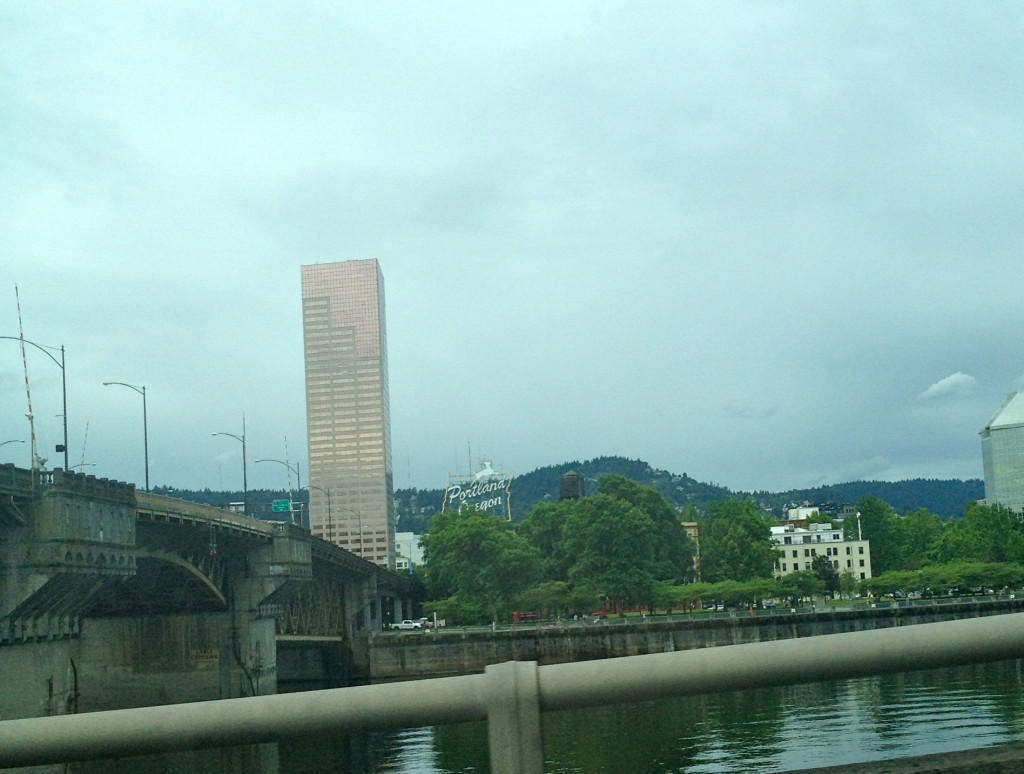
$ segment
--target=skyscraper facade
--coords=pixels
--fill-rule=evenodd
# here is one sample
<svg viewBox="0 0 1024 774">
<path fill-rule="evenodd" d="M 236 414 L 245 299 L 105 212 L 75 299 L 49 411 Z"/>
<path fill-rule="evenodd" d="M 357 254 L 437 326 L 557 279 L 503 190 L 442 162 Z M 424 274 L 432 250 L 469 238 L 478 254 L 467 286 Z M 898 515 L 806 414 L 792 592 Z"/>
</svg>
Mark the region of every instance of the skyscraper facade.
<svg viewBox="0 0 1024 774">
<path fill-rule="evenodd" d="M 312 533 L 383 566 L 395 566 L 395 535 L 384 289 L 383 277 L 376 259 L 302 266 L 301 272 L 306 389 L 310 523 Z"/>
<path fill-rule="evenodd" d="M 986 503 L 1001 505 L 1021 514 L 1024 510 L 1024 392 L 1010 393 L 980 433 L 981 439 Z"/>
</svg>

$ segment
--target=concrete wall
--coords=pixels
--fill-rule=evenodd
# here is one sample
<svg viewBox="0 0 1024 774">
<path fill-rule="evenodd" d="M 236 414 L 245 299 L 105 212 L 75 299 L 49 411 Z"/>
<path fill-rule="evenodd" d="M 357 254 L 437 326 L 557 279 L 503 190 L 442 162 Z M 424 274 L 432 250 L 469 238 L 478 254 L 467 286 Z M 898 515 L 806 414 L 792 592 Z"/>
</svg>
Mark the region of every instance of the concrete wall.
<svg viewBox="0 0 1024 774">
<path fill-rule="evenodd" d="M 0 720 L 235 697 L 276 692 L 276 657 L 273 619 L 258 620 L 236 628 L 229 613 L 85 620 L 80 638 L 0 647 L 0 672 L 4 677 L 4 690 L 0 692 Z"/>
<path fill-rule="evenodd" d="M 0 532 L 0 616 L 8 614 L 38 590 L 57 573 L 72 573 L 92 576 L 129 575 L 135 573 L 135 525 L 134 486 L 58 470 L 45 474 L 47 483 L 33 492 L 33 503 L 26 526 L 9 526 Z"/>
<path fill-rule="evenodd" d="M 754 616 L 741 612 L 727 618 L 642 623 L 623 625 L 611 622 L 492 632 L 459 632 L 449 631 L 376 635 L 369 640 L 370 675 L 373 683 L 483 672 L 485 666 L 512 660 L 537 661 L 540 665 L 785 639 L 951 620 L 1024 610 L 1024 599 L 912 607 L 816 612 Z M 805 657 L 813 650 L 811 642 L 794 642 L 794 657 Z"/>
</svg>

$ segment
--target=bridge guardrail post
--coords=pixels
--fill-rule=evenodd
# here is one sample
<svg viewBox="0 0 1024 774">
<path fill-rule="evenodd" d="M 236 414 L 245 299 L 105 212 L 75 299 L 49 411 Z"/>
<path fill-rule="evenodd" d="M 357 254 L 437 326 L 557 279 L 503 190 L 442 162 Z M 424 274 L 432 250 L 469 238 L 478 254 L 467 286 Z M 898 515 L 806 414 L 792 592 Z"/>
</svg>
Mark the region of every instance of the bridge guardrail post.
<svg viewBox="0 0 1024 774">
<path fill-rule="evenodd" d="M 539 675 L 537 662 L 522 662 L 512 661 L 486 667 L 488 740 L 491 769 L 492 774 L 544 774 L 544 759 L 539 696 Z"/>
</svg>

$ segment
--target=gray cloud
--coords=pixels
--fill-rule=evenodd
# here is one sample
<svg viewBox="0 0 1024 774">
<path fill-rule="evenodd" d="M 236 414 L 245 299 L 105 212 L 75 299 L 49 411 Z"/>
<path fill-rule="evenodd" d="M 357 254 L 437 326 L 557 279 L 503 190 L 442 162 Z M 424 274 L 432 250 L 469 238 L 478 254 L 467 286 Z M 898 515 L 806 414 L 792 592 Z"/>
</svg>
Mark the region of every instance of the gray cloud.
<svg viewBox="0 0 1024 774">
<path fill-rule="evenodd" d="M 567 459 L 618 453 L 739 489 L 786 488 L 839 477 L 978 476 L 977 430 L 1022 376 L 1018 337 L 1024 314 L 1012 284 L 1024 241 L 1016 204 L 1024 195 L 1023 106 L 1014 89 L 1024 72 L 1017 7 L 946 0 L 937 6 L 776 3 L 664 4 L 627 13 L 610 6 L 478 5 L 390 9 L 347 2 L 318 6 L 205 4 L 188 1 L 172 5 L 50 7 L 24 1 L 0 9 L 0 147 L 0 335 L 17 332 L 12 284 L 20 284 L 27 337 L 67 347 L 71 448 L 101 475 L 138 481 L 142 416 L 133 395 L 111 395 L 105 379 L 148 385 L 154 481 L 184 487 L 231 485 L 241 472 L 213 431 L 239 432 L 244 411 L 253 457 L 305 459 L 299 265 L 377 256 L 386 280 L 396 481 L 438 487 L 452 465 L 466 465 L 466 438 L 514 474 Z M 24 437 L 25 398 L 18 348 L 0 343 L 0 440 Z M 50 362 L 29 354 L 40 441 L 50 445 L 59 429 L 59 373 Z M 278 465 L 250 468 L 253 487 L 284 482 Z M 0 462 L 22 458 L 11 443 Z"/>
</svg>

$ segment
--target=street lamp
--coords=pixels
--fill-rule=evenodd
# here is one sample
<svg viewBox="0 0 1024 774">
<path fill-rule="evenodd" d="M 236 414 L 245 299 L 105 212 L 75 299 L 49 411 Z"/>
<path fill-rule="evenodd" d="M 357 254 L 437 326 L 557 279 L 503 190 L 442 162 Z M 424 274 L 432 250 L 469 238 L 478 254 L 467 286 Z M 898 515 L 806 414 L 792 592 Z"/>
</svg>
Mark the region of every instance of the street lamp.
<svg viewBox="0 0 1024 774">
<path fill-rule="evenodd" d="M 225 432 L 215 432 L 210 435 L 215 436 L 221 435 L 231 437 L 237 440 L 241 443 L 242 447 L 243 476 L 243 515 L 248 515 L 247 498 L 247 472 L 245 428 L 245 417 L 243 412 L 242 419 L 242 432 L 241 436 Z"/>
<path fill-rule="evenodd" d="M 287 462 L 276 459 L 265 458 L 256 460 L 255 463 L 268 462 L 274 462 L 282 465 L 288 469 L 290 475 L 293 471 L 296 475 L 297 483 L 297 488 L 301 494 L 301 486 L 300 465 L 297 461 L 294 468 Z M 289 475 L 288 487 L 289 499 L 289 510 L 291 513 L 292 493 L 291 484 Z M 300 526 L 301 524 L 301 512 L 300 514 Z"/>
<path fill-rule="evenodd" d="M 8 444 L 17 443 L 25 443 L 25 441 L 21 439 L 13 439 L 1 442 L 0 443 L 0 447 L 4 446 Z"/>
<path fill-rule="evenodd" d="M 145 475 L 145 491 L 150 491 L 148 451 L 148 426 L 146 396 L 146 387 L 120 382 L 103 382 L 104 386 L 116 385 L 123 386 L 133 390 L 142 396 L 144 435 L 144 453 Z"/>
<path fill-rule="evenodd" d="M 363 555 L 363 533 L 361 512 L 347 507 L 343 507 L 340 509 L 356 515 L 358 520 L 359 538 L 359 549 L 358 554 L 361 558 Z"/>
<path fill-rule="evenodd" d="M 68 434 L 66 372 L 65 361 L 65 350 L 62 344 L 60 348 L 60 362 L 50 351 L 58 348 L 38 344 L 22 337 L 0 336 L 0 339 L 13 340 L 32 345 L 44 353 L 61 369 L 62 375 L 63 435 L 63 444 L 56 449 L 64 452 L 64 469 L 69 470 Z M 35 451 L 33 447 L 33 467 L 35 467 Z"/>
<path fill-rule="evenodd" d="M 327 501 L 327 537 L 329 541 L 333 543 L 333 526 L 332 521 L 331 498 L 330 490 L 315 485 L 309 484 L 309 489 L 315 489 L 326 495 Z"/>
</svg>

